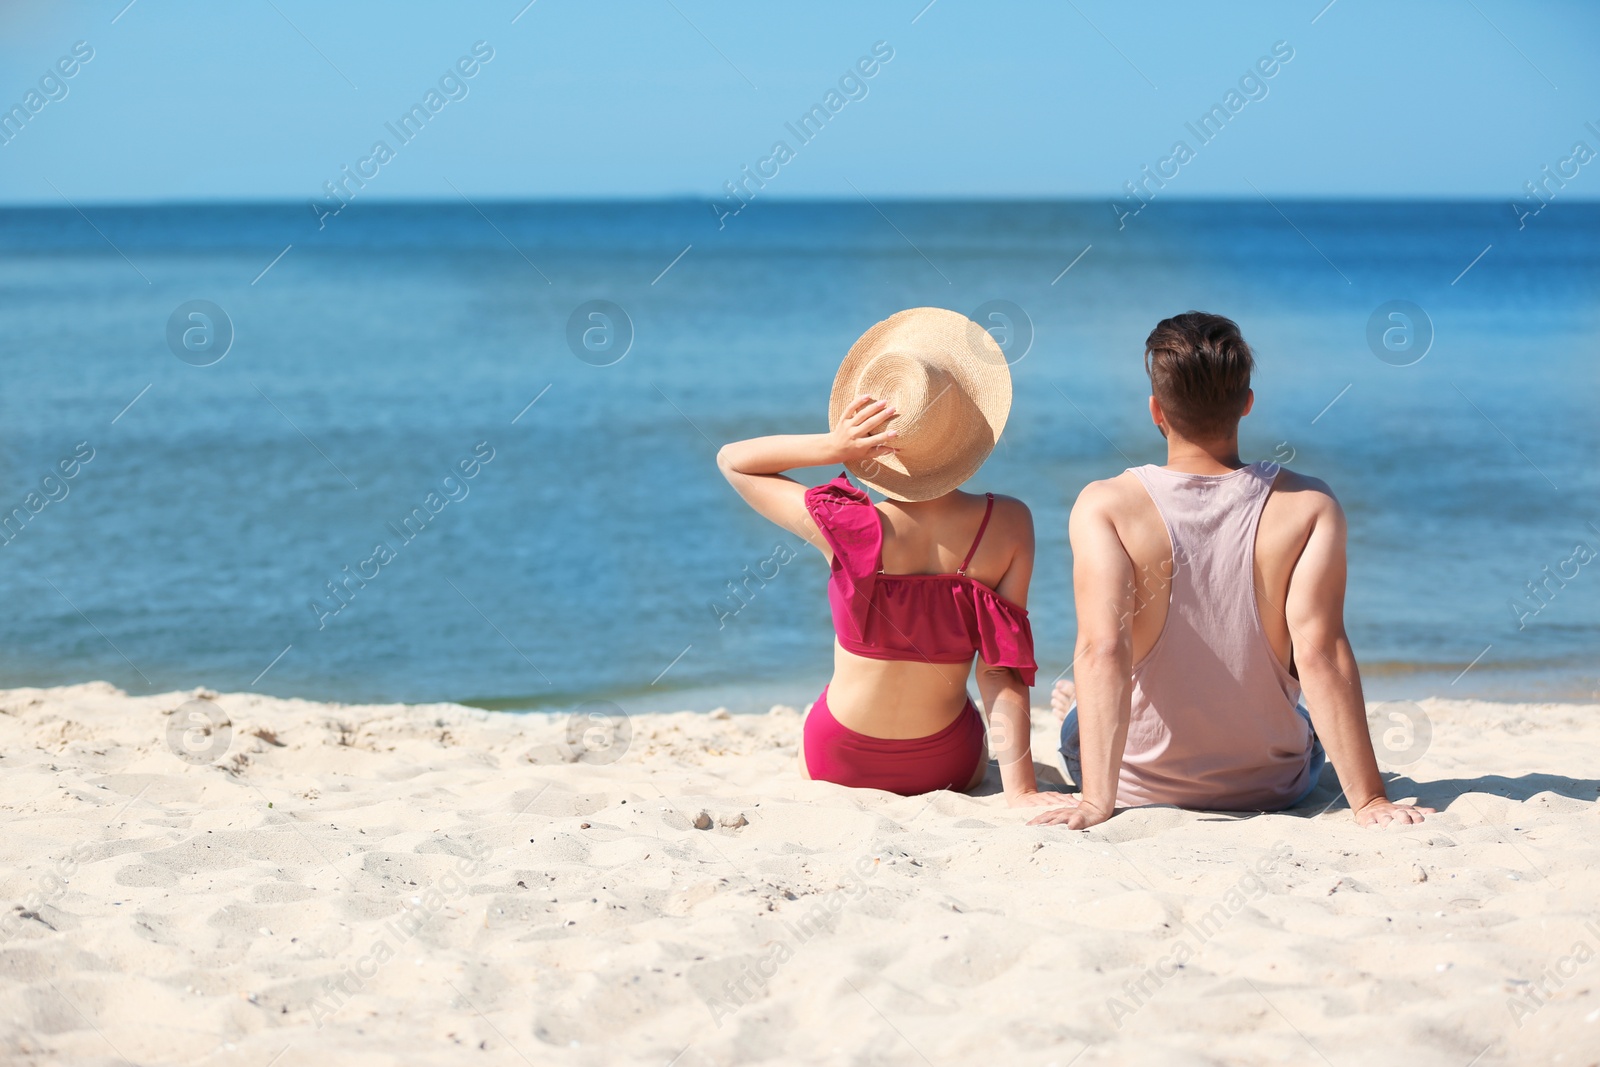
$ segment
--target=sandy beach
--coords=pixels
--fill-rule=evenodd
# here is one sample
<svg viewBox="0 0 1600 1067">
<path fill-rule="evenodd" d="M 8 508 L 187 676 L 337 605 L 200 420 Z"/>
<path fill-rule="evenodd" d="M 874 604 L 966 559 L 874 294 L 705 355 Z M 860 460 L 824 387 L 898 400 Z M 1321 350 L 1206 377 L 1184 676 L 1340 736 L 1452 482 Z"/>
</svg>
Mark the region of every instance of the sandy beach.
<svg viewBox="0 0 1600 1067">
<path fill-rule="evenodd" d="M 0 778 L 7 829 L 0 859 L 0 1061 L 18 1064 L 739 1064 L 1438 1064 L 1600 1064 L 1600 820 L 1596 813 L 1600 706 L 1421 701 L 1432 739 L 1389 790 L 1441 809 L 1424 826 L 1383 832 L 1356 827 L 1329 774 L 1294 813 L 1240 816 L 1145 808 L 1083 833 L 1033 826 L 994 795 L 905 798 L 802 781 L 793 768 L 802 711 L 636 715 L 609 748 L 604 724 L 440 705 L 348 706 L 200 691 L 137 697 L 97 683 L 0 692 Z M 1035 761 L 1052 763 L 1052 715 L 1035 709 Z"/>
</svg>

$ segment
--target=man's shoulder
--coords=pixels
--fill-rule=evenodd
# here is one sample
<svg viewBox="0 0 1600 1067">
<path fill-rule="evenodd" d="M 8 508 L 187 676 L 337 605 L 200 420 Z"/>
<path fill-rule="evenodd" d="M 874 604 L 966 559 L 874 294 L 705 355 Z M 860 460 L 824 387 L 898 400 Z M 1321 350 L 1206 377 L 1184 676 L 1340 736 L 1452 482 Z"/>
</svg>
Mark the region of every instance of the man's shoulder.
<svg viewBox="0 0 1600 1067">
<path fill-rule="evenodd" d="M 1147 495 L 1137 477 L 1129 470 L 1109 478 L 1089 482 L 1081 489 L 1073 510 L 1083 509 L 1089 511 L 1111 511 Z"/>
<path fill-rule="evenodd" d="M 1276 525 L 1287 521 L 1291 528 L 1301 530 L 1308 534 L 1312 529 L 1323 528 L 1334 531 L 1341 537 L 1345 528 L 1345 516 L 1340 503 L 1327 483 L 1321 479 L 1280 467 L 1263 519 Z"/>
<path fill-rule="evenodd" d="M 1320 510 L 1329 508 L 1338 509 L 1338 501 L 1330 486 L 1324 480 L 1279 466 L 1272 489 L 1274 494 L 1281 494 L 1293 500 L 1299 505 Z"/>
<path fill-rule="evenodd" d="M 1146 510 L 1154 514 L 1154 507 L 1147 490 L 1130 470 L 1112 477 L 1087 483 L 1080 492 L 1071 510 L 1068 530 L 1084 533 L 1097 528 L 1114 530 L 1119 538 L 1123 538 L 1126 530 L 1140 518 Z"/>
</svg>

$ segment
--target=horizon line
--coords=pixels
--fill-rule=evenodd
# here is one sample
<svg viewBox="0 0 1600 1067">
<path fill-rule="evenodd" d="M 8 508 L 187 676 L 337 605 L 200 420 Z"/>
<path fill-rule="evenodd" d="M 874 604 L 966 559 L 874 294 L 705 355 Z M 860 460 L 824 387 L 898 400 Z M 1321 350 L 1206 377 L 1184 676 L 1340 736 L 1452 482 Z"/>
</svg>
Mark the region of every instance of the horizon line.
<svg viewBox="0 0 1600 1067">
<path fill-rule="evenodd" d="M 726 197 L 694 194 L 633 194 L 602 196 L 558 194 L 542 195 L 477 195 L 472 202 L 458 196 L 424 194 L 416 196 L 374 196 L 360 198 L 365 205 L 458 205 L 470 208 L 471 203 L 578 205 L 623 204 L 715 204 Z M 1023 204 L 1101 204 L 1122 200 L 1119 194 L 1044 195 L 1040 194 L 875 194 L 875 201 L 895 203 L 964 204 L 1012 203 Z M 119 199 L 75 198 L 73 204 L 109 208 L 204 207 L 211 206 L 302 206 L 315 197 L 221 196 Z M 1473 205 L 1515 202 L 1517 197 L 1476 195 L 1360 194 L 1279 194 L 1273 199 L 1291 203 L 1336 203 Z M 796 205 L 859 204 L 869 207 L 872 202 L 860 196 L 826 194 L 813 196 L 762 196 L 763 203 Z M 1162 202 L 1177 204 L 1270 203 L 1263 197 L 1244 194 L 1162 196 Z M 74 207 L 41 197 L 36 200 L 0 201 L 0 210 L 41 209 L 72 211 Z M 1571 204 L 1600 204 L 1600 196 L 1571 195 L 1561 199 Z"/>
</svg>

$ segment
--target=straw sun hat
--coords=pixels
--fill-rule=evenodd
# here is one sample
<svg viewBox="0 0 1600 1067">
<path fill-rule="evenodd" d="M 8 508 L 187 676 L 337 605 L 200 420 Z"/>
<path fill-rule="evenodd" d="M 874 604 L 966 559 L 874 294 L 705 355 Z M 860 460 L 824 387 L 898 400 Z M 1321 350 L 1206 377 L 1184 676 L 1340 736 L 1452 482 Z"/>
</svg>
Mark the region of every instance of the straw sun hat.
<svg viewBox="0 0 1600 1067">
<path fill-rule="evenodd" d="M 893 499 L 916 502 L 936 498 L 957 488 L 977 471 L 994 447 L 1006 423 L 1012 398 L 1012 383 L 1005 354 L 992 335 L 966 316 L 946 309 L 924 307 L 901 311 L 869 329 L 852 346 L 836 374 L 829 405 L 829 425 L 836 428 L 851 401 L 864 394 L 886 402 L 898 412 L 885 428 L 897 431 L 895 454 L 845 464 L 855 478 Z"/>
</svg>

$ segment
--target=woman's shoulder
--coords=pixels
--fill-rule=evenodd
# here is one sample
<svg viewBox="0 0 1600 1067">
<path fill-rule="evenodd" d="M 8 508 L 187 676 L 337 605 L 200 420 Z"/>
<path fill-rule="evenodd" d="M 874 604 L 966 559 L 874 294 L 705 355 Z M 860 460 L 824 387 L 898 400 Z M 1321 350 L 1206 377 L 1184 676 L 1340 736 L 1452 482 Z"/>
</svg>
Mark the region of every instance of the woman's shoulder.
<svg viewBox="0 0 1600 1067">
<path fill-rule="evenodd" d="M 803 494 L 808 508 L 814 511 L 819 508 L 830 509 L 841 507 L 871 507 L 871 500 L 865 492 L 851 483 L 847 474 L 843 472 L 831 481 L 807 488 Z"/>
<path fill-rule="evenodd" d="M 997 518 L 1003 513 L 1032 524 L 1032 514 L 1027 504 L 1018 497 L 996 493 L 994 497 L 994 514 Z"/>
<path fill-rule="evenodd" d="M 1034 525 L 1031 510 L 1026 503 L 1017 497 L 995 493 L 994 504 L 985 538 L 994 534 L 1008 538 L 1024 539 L 1032 543 Z M 983 501 L 983 495 L 977 494 L 978 501 Z"/>
<path fill-rule="evenodd" d="M 1014 553 L 1020 551 L 1031 552 L 1034 544 L 1034 529 L 1031 509 L 1018 497 L 994 493 L 992 508 L 978 538 L 981 558 L 993 551 Z M 951 533 L 956 538 L 972 538 L 987 508 L 986 493 L 958 490 L 965 503 L 959 511 L 949 513 L 943 521 L 952 524 Z"/>
<path fill-rule="evenodd" d="M 809 488 L 803 493 L 806 510 L 836 557 L 847 552 L 853 555 L 859 550 L 875 555 L 881 535 L 878 513 L 866 493 L 852 484 L 844 472 L 830 482 Z"/>
</svg>

